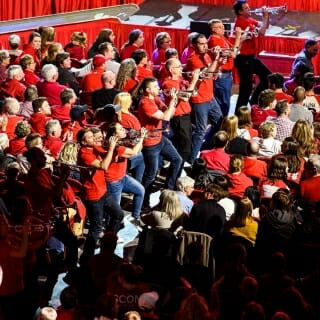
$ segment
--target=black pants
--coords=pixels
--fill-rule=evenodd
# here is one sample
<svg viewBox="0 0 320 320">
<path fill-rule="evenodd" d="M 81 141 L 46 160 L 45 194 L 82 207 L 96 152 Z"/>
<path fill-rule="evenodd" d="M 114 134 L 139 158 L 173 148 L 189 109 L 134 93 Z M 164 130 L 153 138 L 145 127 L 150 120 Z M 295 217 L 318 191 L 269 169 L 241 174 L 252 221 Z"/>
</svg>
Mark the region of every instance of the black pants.
<svg viewBox="0 0 320 320">
<path fill-rule="evenodd" d="M 236 106 L 236 110 L 237 109 L 242 106 L 246 106 L 250 100 L 251 105 L 258 103 L 258 97 L 261 91 L 268 88 L 268 81 L 267 76 L 272 72 L 254 55 L 241 55 L 241 54 L 236 57 L 235 61 L 235 65 L 238 71 L 239 76 L 240 80 L 239 87 L 239 94 Z M 252 93 L 252 77 L 255 73 L 259 78 L 260 81 L 254 92 Z M 251 99 L 250 98 L 251 92 L 252 94 Z"/>
</svg>

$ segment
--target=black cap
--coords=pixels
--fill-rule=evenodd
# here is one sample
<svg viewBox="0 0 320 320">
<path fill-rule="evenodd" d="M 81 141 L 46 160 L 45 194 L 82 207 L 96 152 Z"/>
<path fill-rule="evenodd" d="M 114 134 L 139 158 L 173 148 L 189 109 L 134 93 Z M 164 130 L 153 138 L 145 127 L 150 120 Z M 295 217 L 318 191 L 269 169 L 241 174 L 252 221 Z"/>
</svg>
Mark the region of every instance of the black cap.
<svg viewBox="0 0 320 320">
<path fill-rule="evenodd" d="M 87 111 L 88 109 L 88 105 L 75 105 L 71 108 L 70 112 L 70 116 L 72 120 L 77 120 L 81 119 L 83 113 Z"/>
</svg>

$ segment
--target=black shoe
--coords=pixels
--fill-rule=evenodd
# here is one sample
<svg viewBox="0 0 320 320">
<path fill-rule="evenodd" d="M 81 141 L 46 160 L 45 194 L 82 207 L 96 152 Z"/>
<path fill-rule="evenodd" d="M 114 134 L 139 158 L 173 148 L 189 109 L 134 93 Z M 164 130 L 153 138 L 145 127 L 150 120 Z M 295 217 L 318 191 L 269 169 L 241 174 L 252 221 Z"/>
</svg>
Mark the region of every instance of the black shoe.
<svg viewBox="0 0 320 320">
<path fill-rule="evenodd" d="M 133 218 L 129 219 L 129 222 L 133 224 L 138 230 L 140 232 L 142 232 L 142 227 L 143 225 L 140 219 L 140 218 L 131 217 Z"/>
</svg>

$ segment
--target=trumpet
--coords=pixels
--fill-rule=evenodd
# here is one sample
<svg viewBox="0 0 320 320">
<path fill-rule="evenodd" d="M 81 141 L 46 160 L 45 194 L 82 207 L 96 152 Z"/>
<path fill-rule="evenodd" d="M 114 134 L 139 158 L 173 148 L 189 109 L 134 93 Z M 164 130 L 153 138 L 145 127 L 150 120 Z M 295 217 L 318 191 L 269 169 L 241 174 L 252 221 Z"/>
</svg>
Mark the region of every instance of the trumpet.
<svg viewBox="0 0 320 320">
<path fill-rule="evenodd" d="M 202 70 L 204 71 L 200 71 L 199 78 L 200 79 L 210 79 L 216 76 L 220 76 L 221 72 L 219 71 L 210 71 Z M 189 77 L 193 76 L 194 71 L 188 71 L 186 72 L 182 72 L 183 75 L 187 77 Z"/>
<path fill-rule="evenodd" d="M 72 171 L 79 171 L 81 169 L 86 170 L 90 170 L 94 169 L 91 167 L 83 166 L 74 164 L 70 164 L 60 161 L 56 161 L 52 162 L 52 165 L 58 168 L 59 168 L 64 165 L 68 167 Z"/>
<path fill-rule="evenodd" d="M 190 90 L 181 90 L 183 89 L 179 90 L 178 89 L 177 94 L 178 98 L 189 98 L 191 96 L 195 96 L 199 93 L 198 92 L 196 89 Z M 171 89 L 163 89 L 159 91 L 164 94 L 166 96 L 171 96 Z M 191 77 L 193 74 L 192 72 Z"/>
<path fill-rule="evenodd" d="M 231 53 L 235 53 L 237 56 L 240 52 L 240 51 L 238 47 L 234 47 L 236 48 L 220 48 L 219 51 L 218 51 L 221 57 L 227 57 L 231 56 Z M 214 52 L 215 52 L 215 47 L 207 49 L 207 51 Z"/>
<path fill-rule="evenodd" d="M 266 7 L 268 13 L 272 15 L 285 14 L 288 12 L 287 6 L 286 4 L 281 6 L 275 7 Z M 251 15 L 252 14 L 256 14 L 254 15 L 262 16 L 263 14 L 263 8 L 256 8 L 258 9 L 250 10 Z"/>
</svg>

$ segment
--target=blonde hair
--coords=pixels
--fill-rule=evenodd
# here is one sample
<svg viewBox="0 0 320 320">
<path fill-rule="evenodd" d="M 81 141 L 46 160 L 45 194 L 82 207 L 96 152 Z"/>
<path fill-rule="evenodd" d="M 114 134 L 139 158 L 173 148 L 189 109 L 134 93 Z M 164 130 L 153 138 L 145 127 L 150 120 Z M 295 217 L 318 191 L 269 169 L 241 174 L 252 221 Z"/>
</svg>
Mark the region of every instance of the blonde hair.
<svg viewBox="0 0 320 320">
<path fill-rule="evenodd" d="M 124 110 L 128 110 L 130 107 L 132 103 L 132 99 L 131 95 L 127 92 L 121 92 L 117 94 L 114 99 L 113 104 L 118 105 L 120 105 L 121 109 L 121 112 L 124 108 Z"/>
<path fill-rule="evenodd" d="M 234 173 L 241 172 L 241 171 L 243 167 L 243 157 L 240 155 L 235 155 L 230 158 L 230 164 L 229 169 L 230 173 Z"/>
<path fill-rule="evenodd" d="M 234 115 L 230 115 L 232 116 L 228 116 L 224 117 L 224 118 L 221 125 L 220 130 L 226 131 L 229 137 L 229 142 L 238 136 L 237 130 L 238 128 L 238 117 Z"/>
<path fill-rule="evenodd" d="M 276 124 L 270 121 L 267 121 L 263 123 L 259 126 L 260 135 L 261 133 L 262 138 L 269 138 L 274 130 L 276 130 Z"/>
<path fill-rule="evenodd" d="M 137 67 L 135 62 L 134 59 L 130 58 L 126 58 L 128 59 L 125 59 L 121 62 L 116 81 L 116 88 L 123 90 L 125 86 L 127 81 L 130 79 L 134 79 L 136 75 L 136 73 Z"/>
<path fill-rule="evenodd" d="M 183 212 L 183 208 L 182 207 L 181 202 L 176 192 L 171 190 L 166 189 L 161 192 L 158 206 L 159 210 L 160 211 L 166 213 L 168 217 L 172 220 L 175 220 L 182 216 Z"/>
<path fill-rule="evenodd" d="M 68 141 L 63 146 L 59 154 L 58 159 L 60 161 L 66 164 L 73 165 L 74 165 L 77 163 L 78 153 L 78 144 L 74 142 Z"/>
</svg>

